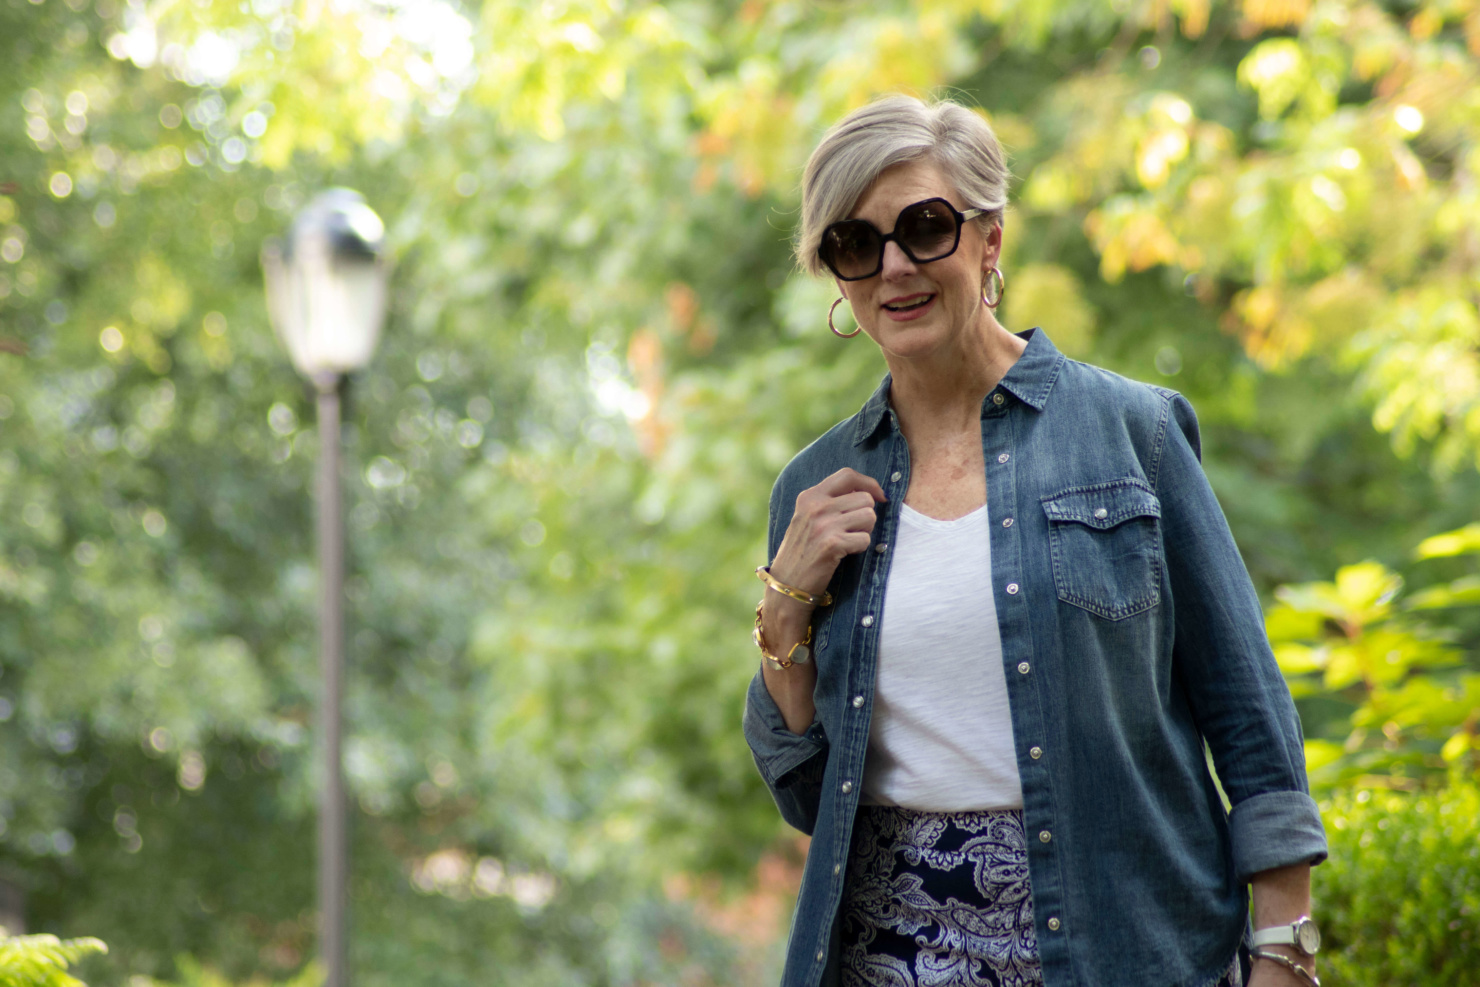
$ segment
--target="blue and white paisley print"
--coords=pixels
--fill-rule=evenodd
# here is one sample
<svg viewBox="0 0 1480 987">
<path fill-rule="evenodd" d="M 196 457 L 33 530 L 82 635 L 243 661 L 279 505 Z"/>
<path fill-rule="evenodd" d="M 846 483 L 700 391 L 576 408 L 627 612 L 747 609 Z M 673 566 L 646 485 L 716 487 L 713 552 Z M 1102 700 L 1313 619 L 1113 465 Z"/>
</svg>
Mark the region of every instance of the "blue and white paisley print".
<svg viewBox="0 0 1480 987">
<path fill-rule="evenodd" d="M 1012 810 L 957 813 L 920 812 L 893 807 L 867 806 L 860 809 L 855 824 L 844 900 L 842 966 L 845 987 L 1041 987 L 1042 975 L 1038 959 L 1022 816 Z"/>
<path fill-rule="evenodd" d="M 1042 987 L 1023 823 L 1020 810 L 993 810 L 957 813 L 922 812 L 895 807 L 867 806 L 860 808 L 855 822 L 843 904 L 842 943 L 842 987 Z M 1242 987 L 1237 957 L 1216 987 Z"/>
</svg>

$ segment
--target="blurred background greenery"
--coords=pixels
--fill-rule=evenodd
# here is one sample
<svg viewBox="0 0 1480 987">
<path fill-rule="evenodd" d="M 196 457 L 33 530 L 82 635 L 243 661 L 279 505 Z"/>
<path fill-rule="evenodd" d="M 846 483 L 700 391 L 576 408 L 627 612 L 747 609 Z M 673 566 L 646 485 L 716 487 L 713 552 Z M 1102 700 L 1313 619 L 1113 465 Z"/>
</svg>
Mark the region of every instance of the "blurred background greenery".
<svg viewBox="0 0 1480 987">
<path fill-rule="evenodd" d="M 805 842 L 779 822 L 739 735 L 743 690 L 757 663 L 748 636 L 770 482 L 792 453 L 868 397 L 884 368 L 871 346 L 826 332 L 830 286 L 799 277 L 788 256 L 801 163 L 825 126 L 878 92 L 946 92 L 984 112 L 1008 146 L 1017 178 L 1007 228 L 1005 324 L 1042 327 L 1071 355 L 1186 393 L 1201 413 L 1207 467 L 1261 594 L 1308 732 L 1311 773 L 1339 858 L 1316 873 L 1338 984 L 1480 984 L 1480 879 L 1473 788 L 1480 756 L 1480 87 L 1480 4 L 1472 0 L 695 0 L 242 0 L 0 0 L 0 926 L 108 941 L 75 971 L 95 985 L 314 983 L 312 712 L 316 674 L 311 482 L 316 443 L 312 403 L 268 329 L 257 251 L 317 189 L 353 186 L 386 218 L 396 266 L 388 331 L 373 369 L 354 381 L 347 421 L 350 605 L 346 764 L 353 803 L 352 966 L 363 986 L 774 983 Z"/>
</svg>

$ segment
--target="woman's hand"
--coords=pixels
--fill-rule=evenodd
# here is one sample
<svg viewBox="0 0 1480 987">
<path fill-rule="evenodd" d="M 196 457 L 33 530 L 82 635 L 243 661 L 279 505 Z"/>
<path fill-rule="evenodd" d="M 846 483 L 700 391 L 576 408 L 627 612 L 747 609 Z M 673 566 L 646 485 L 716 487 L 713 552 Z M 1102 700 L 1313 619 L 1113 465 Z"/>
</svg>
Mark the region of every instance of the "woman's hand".
<svg viewBox="0 0 1480 987">
<path fill-rule="evenodd" d="M 867 550 L 876 517 L 874 505 L 887 499 L 877 480 L 846 467 L 799 494 L 791 522 L 770 568 L 773 576 L 781 582 L 816 595 L 824 592 L 843 557 Z M 811 662 L 780 670 L 763 665 L 764 681 L 789 730 L 797 734 L 805 732 L 815 717 L 814 691 L 817 667 Z M 805 640 L 814 608 L 768 588 L 764 597 L 762 634 L 773 654 L 787 655 L 793 646 Z"/>
<path fill-rule="evenodd" d="M 865 551 L 869 546 L 871 532 L 876 520 L 875 504 L 888 500 L 876 479 L 845 467 L 799 494 L 790 524 L 771 566 L 772 575 L 782 582 L 815 594 L 823 593 L 844 556 Z"/>
</svg>

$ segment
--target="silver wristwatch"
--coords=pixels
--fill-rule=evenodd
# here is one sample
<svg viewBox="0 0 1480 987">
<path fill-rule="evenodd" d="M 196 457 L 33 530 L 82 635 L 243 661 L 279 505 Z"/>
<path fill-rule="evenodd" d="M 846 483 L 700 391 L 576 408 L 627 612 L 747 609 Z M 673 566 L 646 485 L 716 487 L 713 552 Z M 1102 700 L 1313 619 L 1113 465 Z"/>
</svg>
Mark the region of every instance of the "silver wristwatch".
<svg viewBox="0 0 1480 987">
<path fill-rule="evenodd" d="M 1256 930 L 1253 934 L 1251 945 L 1255 948 L 1272 945 L 1290 945 L 1306 956 L 1313 956 L 1319 951 L 1321 939 L 1320 933 L 1315 921 L 1308 916 L 1303 916 L 1288 924 Z"/>
</svg>

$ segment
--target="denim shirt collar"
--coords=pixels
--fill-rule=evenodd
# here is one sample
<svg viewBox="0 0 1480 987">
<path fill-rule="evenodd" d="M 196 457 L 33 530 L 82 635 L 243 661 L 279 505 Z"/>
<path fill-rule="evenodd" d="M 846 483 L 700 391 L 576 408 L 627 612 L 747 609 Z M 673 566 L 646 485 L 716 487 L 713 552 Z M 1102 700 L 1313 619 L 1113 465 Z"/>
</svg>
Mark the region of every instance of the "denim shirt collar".
<svg viewBox="0 0 1480 987">
<path fill-rule="evenodd" d="M 1036 327 L 1016 335 L 1028 342 L 1026 349 L 1001 380 L 999 386 L 1036 411 L 1042 411 L 1065 358 L 1042 331 Z M 890 411 L 889 396 L 892 377 L 887 373 L 880 385 L 855 417 L 854 445 L 859 445 L 872 436 Z"/>
</svg>

